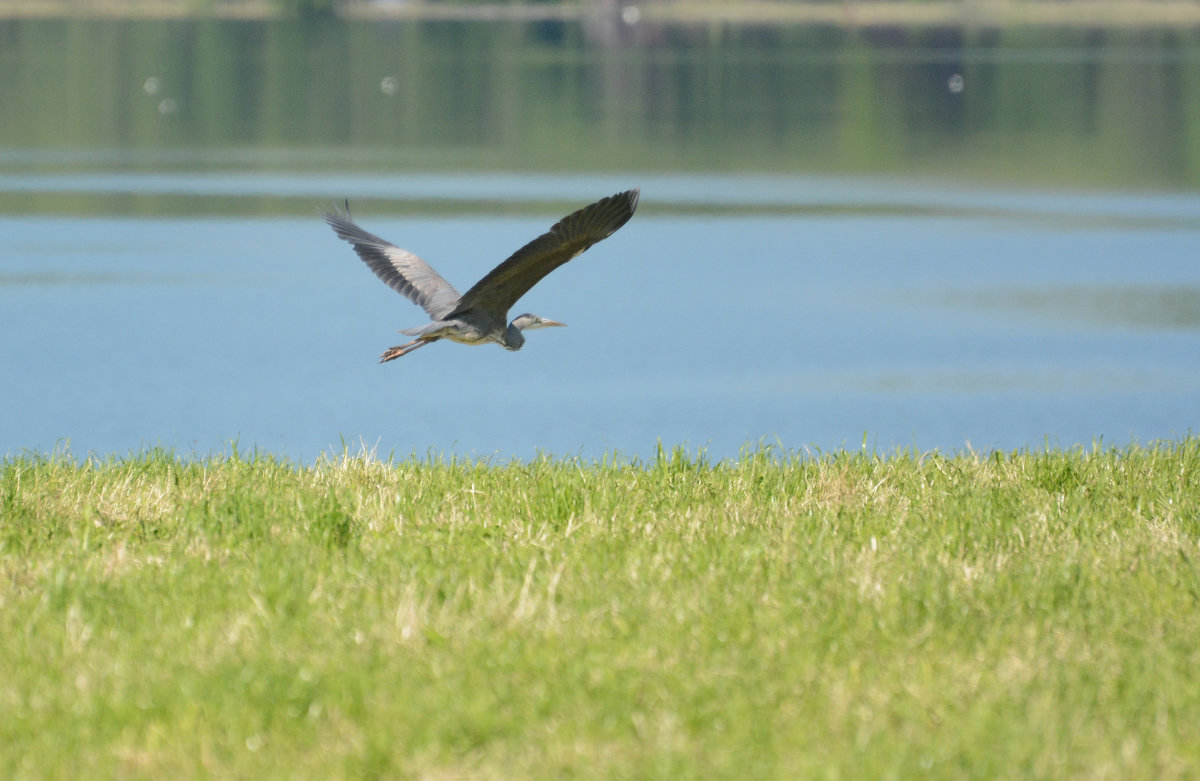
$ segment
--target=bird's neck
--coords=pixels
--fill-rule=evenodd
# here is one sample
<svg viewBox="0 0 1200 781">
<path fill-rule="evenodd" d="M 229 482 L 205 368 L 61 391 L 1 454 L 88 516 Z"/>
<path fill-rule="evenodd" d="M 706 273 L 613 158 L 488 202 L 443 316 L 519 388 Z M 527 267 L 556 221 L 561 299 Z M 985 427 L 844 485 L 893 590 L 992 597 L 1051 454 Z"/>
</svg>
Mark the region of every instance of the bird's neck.
<svg viewBox="0 0 1200 781">
<path fill-rule="evenodd" d="M 515 325 L 510 323 L 507 327 L 505 334 L 504 345 L 508 350 L 519 350 L 525 344 L 525 338 L 520 328 Z"/>
</svg>

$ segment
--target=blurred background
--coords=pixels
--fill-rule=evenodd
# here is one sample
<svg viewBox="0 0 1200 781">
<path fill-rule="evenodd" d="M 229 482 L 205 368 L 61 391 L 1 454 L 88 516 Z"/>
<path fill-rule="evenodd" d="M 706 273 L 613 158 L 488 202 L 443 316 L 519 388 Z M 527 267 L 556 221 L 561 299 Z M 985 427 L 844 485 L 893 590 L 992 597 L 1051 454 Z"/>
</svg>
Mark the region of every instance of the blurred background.
<svg viewBox="0 0 1200 781">
<path fill-rule="evenodd" d="M 785 3 L 506 4 L 373 2 L 68 2 L 0 2 L 0 455 L 64 449 L 79 457 L 165 446 L 187 455 L 256 448 L 305 462 L 346 447 L 397 455 L 652 457 L 659 443 L 726 459 L 748 447 L 978 450 L 1143 442 L 1195 433 L 1200 419 L 1200 5 L 1150 2 L 1064 19 L 1061 4 Z M 377 281 L 317 213 L 346 199 L 363 227 L 421 255 L 461 290 L 569 211 L 628 187 L 642 188 L 641 208 L 628 226 L 543 281 L 514 308 L 567 322 L 570 328 L 531 333 L 522 352 L 441 343 L 380 367 L 375 358 L 426 315 Z"/>
</svg>

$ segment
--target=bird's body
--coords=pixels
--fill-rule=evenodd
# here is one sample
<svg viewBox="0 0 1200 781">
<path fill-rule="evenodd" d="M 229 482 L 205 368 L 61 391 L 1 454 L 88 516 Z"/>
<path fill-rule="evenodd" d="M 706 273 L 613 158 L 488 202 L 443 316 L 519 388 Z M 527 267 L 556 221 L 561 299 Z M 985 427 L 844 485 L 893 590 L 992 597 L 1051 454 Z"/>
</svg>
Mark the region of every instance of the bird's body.
<svg viewBox="0 0 1200 781">
<path fill-rule="evenodd" d="M 528 243 L 481 279 L 465 294 L 461 294 L 419 257 L 361 229 L 346 213 L 328 212 L 323 217 L 339 237 L 351 243 L 359 256 L 383 282 L 425 309 L 432 322 L 403 332 L 414 340 L 388 349 L 380 356 L 380 362 L 391 360 L 442 338 L 465 344 L 497 343 L 510 350 L 519 350 L 525 341 L 522 331 L 565 324 L 524 313 L 508 323 L 508 311 L 517 300 L 549 273 L 616 231 L 630 219 L 637 206 L 639 191 L 635 189 L 604 198 L 565 217 L 544 234 Z"/>
</svg>

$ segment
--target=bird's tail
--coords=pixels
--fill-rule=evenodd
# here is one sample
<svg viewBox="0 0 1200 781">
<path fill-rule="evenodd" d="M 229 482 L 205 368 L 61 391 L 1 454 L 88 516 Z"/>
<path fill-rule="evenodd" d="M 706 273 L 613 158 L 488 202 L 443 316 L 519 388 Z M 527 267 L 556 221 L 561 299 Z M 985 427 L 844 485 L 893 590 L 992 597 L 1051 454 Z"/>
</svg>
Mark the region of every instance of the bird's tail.
<svg viewBox="0 0 1200 781">
<path fill-rule="evenodd" d="M 391 347 L 381 354 L 379 359 L 379 363 L 390 361 L 403 356 L 416 349 L 437 340 L 421 338 L 401 345 Z"/>
</svg>

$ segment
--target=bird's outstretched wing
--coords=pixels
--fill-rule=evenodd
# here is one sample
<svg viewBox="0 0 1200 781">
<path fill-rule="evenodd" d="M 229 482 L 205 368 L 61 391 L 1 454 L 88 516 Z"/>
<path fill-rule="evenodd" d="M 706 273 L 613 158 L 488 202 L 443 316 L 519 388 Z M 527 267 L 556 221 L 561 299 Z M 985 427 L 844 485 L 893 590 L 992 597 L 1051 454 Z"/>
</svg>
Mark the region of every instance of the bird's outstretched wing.
<svg viewBox="0 0 1200 781">
<path fill-rule="evenodd" d="M 385 284 L 425 309 L 431 318 L 442 319 L 454 309 L 460 297 L 458 291 L 418 256 L 362 229 L 345 213 L 335 210 L 323 212 L 324 220 L 341 238 L 352 244 L 356 253 Z"/>
<path fill-rule="evenodd" d="M 546 233 L 527 244 L 477 282 L 459 301 L 447 317 L 456 316 L 472 309 L 486 309 L 503 315 L 533 286 L 552 271 L 582 253 L 589 247 L 611 235 L 631 218 L 637 206 L 640 190 L 632 189 L 600 200 L 563 218 Z"/>
</svg>

